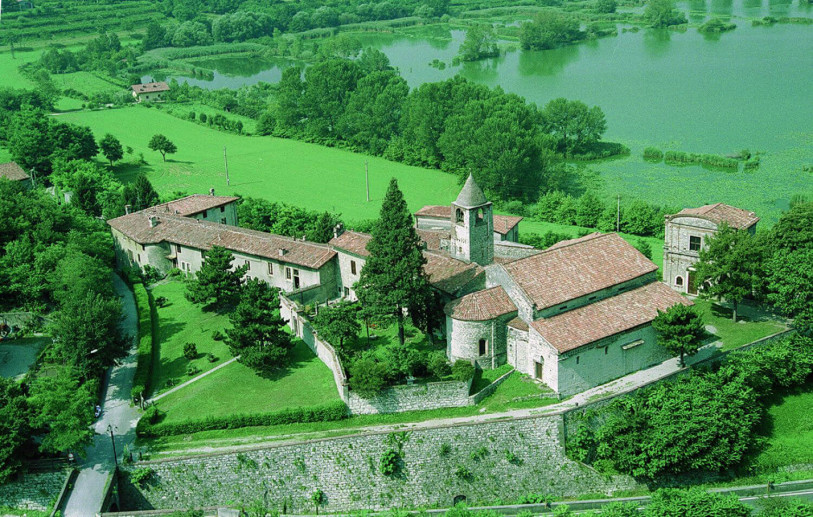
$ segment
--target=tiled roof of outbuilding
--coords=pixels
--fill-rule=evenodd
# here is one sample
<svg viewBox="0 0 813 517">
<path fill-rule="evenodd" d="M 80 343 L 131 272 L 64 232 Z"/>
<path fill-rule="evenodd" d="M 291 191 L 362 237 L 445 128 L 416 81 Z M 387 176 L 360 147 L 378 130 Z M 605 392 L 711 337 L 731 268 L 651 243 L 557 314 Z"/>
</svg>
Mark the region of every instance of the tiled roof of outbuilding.
<svg viewBox="0 0 813 517">
<path fill-rule="evenodd" d="M 167 242 L 207 250 L 216 245 L 238 252 L 271 259 L 313 269 L 319 269 L 337 254 L 326 245 L 298 240 L 248 229 L 174 215 L 159 214 L 146 210 L 110 220 L 109 225 L 140 244 L 152 244 Z M 156 225 L 151 228 L 150 217 L 156 217 Z"/>
<path fill-rule="evenodd" d="M 456 259 L 442 253 L 430 251 L 424 251 L 423 254 L 427 261 L 424 270 L 426 272 L 433 287 L 452 295 L 471 282 L 479 275 L 484 273 L 483 268 L 474 263 L 467 263 Z"/>
<path fill-rule="evenodd" d="M 137 94 L 168 91 L 171 89 L 166 82 L 150 82 L 152 83 L 136 84 L 131 86 L 132 90 Z"/>
<path fill-rule="evenodd" d="M 449 219 L 451 215 L 451 205 L 426 205 L 419 210 L 413 214 L 417 217 L 431 217 L 438 218 Z"/>
<path fill-rule="evenodd" d="M 445 313 L 454 319 L 465 321 L 487 321 L 518 310 L 502 286 L 496 286 L 491 288 L 472 293 L 450 302 L 445 307 Z"/>
<path fill-rule="evenodd" d="M 567 241 L 533 256 L 515 261 L 503 266 L 507 272 L 530 298 L 536 308 L 540 310 L 637 278 L 657 270 L 658 267 L 615 233 L 605 234 L 597 233 L 570 241 Z"/>
<path fill-rule="evenodd" d="M 523 217 L 516 216 L 494 215 L 493 217 L 494 231 L 503 235 L 507 234 L 510 231 L 520 222 L 523 220 Z"/>
<path fill-rule="evenodd" d="M 657 315 L 658 310 L 663 311 L 676 304 L 692 305 L 691 301 L 676 292 L 661 282 L 653 282 L 642 287 L 616 295 L 598 302 L 548 318 L 536 320 L 530 326 L 560 353 L 567 352 L 596 341 L 634 328 L 651 322 Z"/>
<path fill-rule="evenodd" d="M 4 177 L 10 180 L 15 181 L 21 181 L 29 179 L 31 177 L 15 162 L 9 162 L 5 163 L 0 163 L 0 177 Z"/>
<path fill-rule="evenodd" d="M 441 249 L 441 240 L 450 238 L 450 234 L 448 231 L 438 230 L 431 230 L 415 229 L 419 237 L 426 245 L 426 249 L 436 251 Z"/>
<path fill-rule="evenodd" d="M 698 217 L 709 220 L 717 224 L 725 222 L 731 227 L 739 229 L 748 229 L 759 221 L 759 218 L 752 212 L 742 209 L 721 203 L 717 203 L 710 205 L 706 205 L 696 208 L 685 208 L 678 213 L 667 217 L 672 218 L 678 216 L 691 216 Z"/>
<path fill-rule="evenodd" d="M 154 206 L 141 212 L 154 212 L 159 214 L 173 214 L 183 216 L 189 216 L 214 208 L 237 201 L 240 198 L 231 196 L 218 196 L 198 194 L 194 194 L 189 196 Z"/>
<path fill-rule="evenodd" d="M 362 257 L 369 257 L 369 252 L 366 248 L 372 237 L 369 234 L 351 231 L 346 231 L 330 240 L 329 243 L 332 246 Z"/>
</svg>

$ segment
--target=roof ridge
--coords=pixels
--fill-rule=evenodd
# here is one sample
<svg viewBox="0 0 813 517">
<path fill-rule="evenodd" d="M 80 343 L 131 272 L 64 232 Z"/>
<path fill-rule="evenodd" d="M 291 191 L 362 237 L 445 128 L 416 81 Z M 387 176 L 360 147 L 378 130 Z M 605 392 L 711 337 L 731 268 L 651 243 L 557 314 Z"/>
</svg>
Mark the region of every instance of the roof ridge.
<svg viewBox="0 0 813 517">
<path fill-rule="evenodd" d="M 576 245 L 591 241 L 598 238 L 613 235 L 618 235 L 617 232 L 602 233 L 602 232 L 597 231 L 586 235 L 568 240 L 572 241 L 557 247 L 550 247 L 540 251 L 540 253 L 525 258 L 532 258 L 550 252 L 558 251 Z M 588 239 L 585 237 L 591 237 Z M 519 260 L 525 260 L 524 258 Z"/>
</svg>

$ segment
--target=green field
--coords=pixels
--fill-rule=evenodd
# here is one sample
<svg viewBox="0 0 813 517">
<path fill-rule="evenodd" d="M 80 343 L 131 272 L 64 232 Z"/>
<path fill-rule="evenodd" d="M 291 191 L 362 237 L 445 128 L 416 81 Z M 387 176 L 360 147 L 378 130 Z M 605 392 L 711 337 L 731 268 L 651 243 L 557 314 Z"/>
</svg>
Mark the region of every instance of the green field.
<svg viewBox="0 0 813 517">
<path fill-rule="evenodd" d="M 777 404 L 769 408 L 765 427 L 769 432 L 766 445 L 755 459 L 753 465 L 756 472 L 774 473 L 781 467 L 792 465 L 806 465 L 808 470 L 813 462 L 813 383 L 808 383 L 795 393 L 787 395 Z"/>
<path fill-rule="evenodd" d="M 221 341 L 215 341 L 211 336 L 212 332 L 218 330 L 222 332 L 229 324 L 227 316 L 212 312 L 204 312 L 197 306 L 188 301 L 184 296 L 186 286 L 181 282 L 177 281 L 155 286 L 152 291 L 154 298 L 165 297 L 169 301 L 165 307 L 157 308 L 158 318 L 158 349 L 152 379 L 153 393 L 157 394 L 171 388 L 166 383 L 171 382 L 177 385 L 188 380 L 187 367 L 191 364 L 204 372 L 232 358 L 227 346 Z M 183 356 L 183 347 L 186 342 L 196 343 L 199 357 L 190 361 Z M 218 359 L 212 363 L 205 357 L 207 353 L 211 353 Z"/>
<path fill-rule="evenodd" d="M 379 158 L 297 141 L 266 137 L 250 137 L 221 132 L 174 117 L 156 108 L 134 106 L 115 110 L 70 113 L 59 116 L 60 120 L 90 126 L 98 139 L 106 133 L 116 134 L 124 146 L 132 146 L 136 153 L 143 153 L 149 165 L 136 167 L 123 167 L 122 180 L 126 181 L 142 170 L 160 192 L 166 193 L 178 190 L 190 193 L 203 193 L 214 187 L 219 194 L 235 194 L 258 197 L 295 204 L 307 208 L 340 212 L 349 221 L 376 217 L 390 178 L 396 177 L 412 211 L 428 204 L 447 204 L 455 198 L 460 189 L 456 177 L 436 171 L 408 166 Z M 147 144 L 152 134 L 163 133 L 178 146 L 178 152 L 163 163 L 159 154 L 148 150 Z M 365 162 L 369 162 L 370 202 L 365 201 Z M 228 163 L 231 185 L 226 185 L 223 152 L 225 146 L 228 151 Z"/>
<path fill-rule="evenodd" d="M 245 365 L 235 362 L 190 385 L 167 396 L 158 402 L 160 409 L 168 414 L 164 422 L 169 423 L 212 416 L 219 417 L 235 414 L 265 413 L 289 408 L 319 405 L 340 400 L 331 372 L 302 341 L 297 340 L 289 366 L 274 377 L 264 378 Z"/>
</svg>

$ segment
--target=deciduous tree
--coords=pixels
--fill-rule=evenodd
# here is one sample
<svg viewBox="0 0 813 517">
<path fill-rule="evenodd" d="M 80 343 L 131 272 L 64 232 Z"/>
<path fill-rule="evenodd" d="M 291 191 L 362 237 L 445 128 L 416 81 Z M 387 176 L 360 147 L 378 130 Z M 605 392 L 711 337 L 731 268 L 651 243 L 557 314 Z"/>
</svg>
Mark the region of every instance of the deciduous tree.
<svg viewBox="0 0 813 517">
<path fill-rule="evenodd" d="M 164 163 L 166 160 L 166 154 L 173 154 L 177 152 L 177 148 L 175 144 L 168 139 L 165 135 L 159 134 L 153 135 L 147 147 L 151 150 L 158 151 L 162 156 Z"/>
<path fill-rule="evenodd" d="M 123 156 L 123 148 L 121 143 L 116 137 L 109 133 L 107 133 L 99 142 L 99 147 L 103 155 L 109 160 L 111 167 L 113 166 L 114 162 L 120 160 Z"/>
<path fill-rule="evenodd" d="M 94 402 L 96 398 L 97 380 L 80 383 L 80 374 L 69 367 L 65 367 L 55 376 L 41 376 L 33 383 L 30 403 L 34 410 L 34 425 L 47 430 L 40 447 L 43 451 L 51 453 L 74 451 L 83 455 L 84 448 L 91 443 L 94 433 L 92 427 Z"/>
<path fill-rule="evenodd" d="M 320 309 L 314 323 L 321 336 L 336 347 L 339 352 L 346 358 L 347 354 L 343 352 L 345 340 L 350 340 L 357 337 L 361 329 L 360 325 L 357 318 L 357 306 L 348 302 L 342 301 L 340 303 Z"/>
<path fill-rule="evenodd" d="M 458 55 L 462 61 L 475 61 L 487 58 L 499 56 L 499 49 L 497 43 L 497 38 L 491 26 L 482 24 L 475 24 L 468 29 L 463 43 L 461 44 Z"/>
<path fill-rule="evenodd" d="M 706 332 L 702 316 L 696 308 L 678 303 L 674 305 L 665 311 L 658 311 L 658 315 L 652 323 L 653 328 L 658 332 L 658 343 L 665 348 L 672 354 L 680 355 L 680 365 L 684 366 L 684 355 L 694 355 L 698 351 Z"/>
<path fill-rule="evenodd" d="M 607 128 L 606 120 L 602 110 L 597 106 L 589 108 L 582 101 L 570 101 L 564 98 L 558 98 L 548 102 L 542 112 L 543 125 L 546 131 L 552 134 L 558 140 L 558 149 L 566 155 L 585 150 L 586 147 L 599 141 Z"/>
<path fill-rule="evenodd" d="M 0 377 L 0 484 L 4 483 L 15 473 L 19 470 L 22 464 L 21 459 L 21 449 L 29 434 L 29 409 L 26 397 L 20 384 L 14 380 Z"/>
</svg>

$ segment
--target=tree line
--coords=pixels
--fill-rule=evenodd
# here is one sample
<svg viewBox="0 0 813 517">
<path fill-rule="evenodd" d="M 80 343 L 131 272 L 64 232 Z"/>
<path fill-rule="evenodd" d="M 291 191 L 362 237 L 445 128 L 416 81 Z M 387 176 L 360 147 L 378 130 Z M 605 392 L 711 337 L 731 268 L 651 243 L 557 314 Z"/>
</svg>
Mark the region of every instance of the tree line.
<svg viewBox="0 0 813 517">
<path fill-rule="evenodd" d="M 379 51 L 365 50 L 357 60 L 328 58 L 302 71 L 294 67 L 285 70 L 277 89 L 276 101 L 259 120 L 256 132 L 346 147 L 414 165 L 440 168 L 464 178 L 469 172 L 474 174 L 479 184 L 495 198 L 535 201 L 541 190 L 548 190 L 562 175 L 563 164 L 557 153 L 571 155 L 586 151 L 599 140 L 606 130 L 604 115 L 598 107 L 589 108 L 581 102 L 557 99 L 540 109 L 518 96 L 470 82 L 460 77 L 437 83 L 426 83 L 411 91 L 403 78 L 389 66 L 388 60 Z"/>
</svg>

